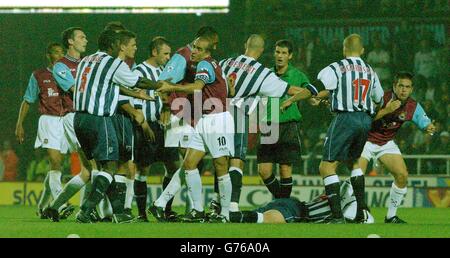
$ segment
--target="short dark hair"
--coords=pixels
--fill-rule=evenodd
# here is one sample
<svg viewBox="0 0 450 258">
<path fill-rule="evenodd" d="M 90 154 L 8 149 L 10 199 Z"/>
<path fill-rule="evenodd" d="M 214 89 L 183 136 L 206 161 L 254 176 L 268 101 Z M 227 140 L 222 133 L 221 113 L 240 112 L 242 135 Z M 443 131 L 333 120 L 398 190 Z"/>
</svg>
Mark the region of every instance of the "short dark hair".
<svg viewBox="0 0 450 258">
<path fill-rule="evenodd" d="M 394 84 L 397 84 L 400 79 L 408 79 L 412 81 L 413 81 L 414 76 L 413 73 L 406 71 L 401 71 L 397 72 L 394 78 Z"/>
<path fill-rule="evenodd" d="M 292 41 L 285 39 L 281 39 L 283 40 L 279 40 L 275 43 L 275 47 L 280 47 L 287 48 L 289 54 L 293 53 L 294 47 L 293 43 L 292 42 Z"/>
<path fill-rule="evenodd" d="M 151 41 L 149 47 L 150 52 L 152 52 L 155 48 L 159 53 L 160 48 L 164 45 L 166 45 L 170 46 L 170 45 L 169 41 L 165 39 L 165 38 L 161 36 L 156 36 L 158 37 L 154 37 Z"/>
<path fill-rule="evenodd" d="M 113 46 L 116 42 L 117 39 L 118 41 L 117 32 L 113 30 L 105 30 L 101 32 L 98 39 L 98 49 L 101 51 L 108 51 L 108 49 L 113 48 Z"/>
<path fill-rule="evenodd" d="M 69 45 L 68 40 L 70 39 L 74 39 L 74 35 L 75 31 L 80 30 L 78 31 L 82 31 L 84 30 L 80 27 L 72 27 L 68 28 L 62 32 L 62 42 L 63 46 L 67 49 L 69 48 Z"/>
<path fill-rule="evenodd" d="M 130 31 L 126 30 L 119 30 L 116 35 L 119 42 L 119 44 L 124 45 L 128 44 L 128 43 L 131 39 L 136 38 L 136 34 Z"/>
<path fill-rule="evenodd" d="M 196 35 L 197 39 L 199 37 L 213 37 L 218 36 L 218 34 L 216 30 L 213 27 L 209 26 L 202 26 L 198 31 Z"/>
<path fill-rule="evenodd" d="M 111 30 L 115 31 L 126 30 L 125 26 L 119 21 L 112 21 L 108 23 L 107 24 L 104 29 L 105 30 Z"/>
<path fill-rule="evenodd" d="M 48 44 L 46 48 L 46 54 L 50 54 L 51 50 L 55 47 L 59 47 L 64 48 L 62 44 L 57 42 L 52 42 Z"/>
</svg>

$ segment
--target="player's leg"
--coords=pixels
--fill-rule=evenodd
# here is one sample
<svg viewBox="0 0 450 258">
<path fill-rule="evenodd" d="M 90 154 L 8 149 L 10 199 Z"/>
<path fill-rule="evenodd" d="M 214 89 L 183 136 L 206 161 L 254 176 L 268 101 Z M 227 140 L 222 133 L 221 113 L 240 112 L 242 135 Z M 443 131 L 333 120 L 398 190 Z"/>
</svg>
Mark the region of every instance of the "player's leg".
<svg viewBox="0 0 450 258">
<path fill-rule="evenodd" d="M 200 150 L 188 148 L 183 163 L 182 167 L 185 172 L 185 177 L 188 190 L 193 202 L 193 209 L 194 213 L 199 213 L 199 217 L 204 217 L 204 211 L 202 191 L 202 186 L 201 177 L 198 170 L 197 166 L 200 161 L 204 157 L 206 153 Z"/>
<path fill-rule="evenodd" d="M 138 161 L 137 166 L 137 171 L 135 176 L 134 185 L 134 194 L 138 210 L 138 219 L 139 221 L 148 222 L 146 211 L 148 190 L 147 187 L 147 176 L 146 172 L 150 169 L 150 165 L 144 165 Z"/>
<path fill-rule="evenodd" d="M 339 196 L 340 190 L 340 186 L 339 179 L 336 173 L 337 166 L 339 165 L 339 161 L 328 161 L 322 160 L 319 166 L 319 172 L 323 179 L 325 188 L 325 192 L 328 197 L 328 202 L 330 206 L 332 213 L 332 218 L 338 220 L 343 219 L 343 215 L 341 209 L 340 199 Z"/>
<path fill-rule="evenodd" d="M 394 181 L 391 186 L 389 203 L 388 210 L 385 221 L 387 223 L 406 223 L 397 217 L 397 209 L 401 204 L 407 192 L 407 183 L 408 173 L 407 168 L 405 162 L 403 158 L 400 154 L 383 154 L 379 159 L 384 166 L 389 170 L 394 177 Z"/>
<path fill-rule="evenodd" d="M 273 163 L 259 163 L 258 166 L 258 172 L 261 178 L 268 189 L 273 196 L 275 198 L 279 198 L 280 186 L 279 180 L 278 180 L 273 172 Z M 258 155 L 258 160 L 260 157 L 260 155 Z"/>
<path fill-rule="evenodd" d="M 279 197 L 282 198 L 289 198 L 291 194 L 293 185 L 292 174 L 292 164 L 280 164 L 280 190 Z"/>
<path fill-rule="evenodd" d="M 231 158 L 230 161 L 229 173 L 232 185 L 232 189 L 230 207 L 230 212 L 235 212 L 239 211 L 239 202 L 241 193 L 242 185 L 243 172 L 245 163 L 244 163 L 243 159 L 239 158 Z M 235 156 L 240 155 L 235 152 Z M 218 213 L 220 213 L 220 210 L 218 210 Z"/>
</svg>

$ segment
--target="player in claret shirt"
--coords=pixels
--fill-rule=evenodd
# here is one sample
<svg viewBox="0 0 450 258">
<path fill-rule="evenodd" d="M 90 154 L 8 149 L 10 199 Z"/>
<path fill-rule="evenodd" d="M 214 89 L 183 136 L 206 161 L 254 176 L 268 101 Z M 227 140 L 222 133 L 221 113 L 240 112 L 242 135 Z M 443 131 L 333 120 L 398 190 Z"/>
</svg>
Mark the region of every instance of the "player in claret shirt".
<svg viewBox="0 0 450 258">
<path fill-rule="evenodd" d="M 399 72 L 394 80 L 393 89 L 384 93 L 384 103 L 381 109 L 377 113 L 375 117 L 359 162 L 361 168 L 365 173 L 370 159 L 377 159 L 389 170 L 394 177 L 394 181 L 390 193 L 388 212 L 384 223 L 406 223 L 397 216 L 396 212 L 407 192 L 407 181 L 408 173 L 406 165 L 399 149 L 393 140 L 396 134 L 405 121 L 413 121 L 421 130 L 425 130 L 428 134 L 433 134 L 435 130 L 435 126 L 427 116 L 420 104 L 410 97 L 413 90 L 413 75 L 407 72 Z"/>
</svg>

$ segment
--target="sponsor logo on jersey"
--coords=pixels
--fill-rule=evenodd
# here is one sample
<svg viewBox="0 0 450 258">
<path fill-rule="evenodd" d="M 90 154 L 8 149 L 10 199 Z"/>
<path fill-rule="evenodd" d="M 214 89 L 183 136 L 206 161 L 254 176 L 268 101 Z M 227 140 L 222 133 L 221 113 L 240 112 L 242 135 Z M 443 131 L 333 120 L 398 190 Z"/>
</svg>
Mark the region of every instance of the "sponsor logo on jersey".
<svg viewBox="0 0 450 258">
<path fill-rule="evenodd" d="M 50 88 L 48 88 L 47 91 L 49 97 L 55 97 L 59 96 L 59 93 L 54 91 L 54 89 Z"/>
</svg>

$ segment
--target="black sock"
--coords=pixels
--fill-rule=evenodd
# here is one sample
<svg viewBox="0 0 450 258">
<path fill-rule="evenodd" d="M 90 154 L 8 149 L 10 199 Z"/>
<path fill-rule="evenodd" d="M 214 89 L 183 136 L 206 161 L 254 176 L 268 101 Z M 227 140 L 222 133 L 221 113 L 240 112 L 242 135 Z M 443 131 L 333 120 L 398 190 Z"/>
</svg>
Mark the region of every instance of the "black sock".
<svg viewBox="0 0 450 258">
<path fill-rule="evenodd" d="M 258 218 L 258 213 L 255 211 L 241 211 L 237 212 L 230 212 L 229 217 L 230 215 L 230 222 L 239 223 L 256 223 Z"/>
<path fill-rule="evenodd" d="M 111 203 L 112 209 L 114 214 L 122 214 L 124 213 L 124 209 L 126 192 L 126 185 L 125 183 L 121 183 L 114 181 L 111 185 L 107 192 L 107 195 Z"/>
<path fill-rule="evenodd" d="M 136 180 L 134 182 L 134 190 L 135 198 L 138 209 L 139 215 L 144 216 L 146 216 L 146 212 L 147 192 L 147 182 L 143 182 Z"/>
<path fill-rule="evenodd" d="M 172 178 L 170 176 L 170 178 L 166 176 L 165 176 L 163 180 L 163 186 L 162 184 L 163 190 L 164 190 L 170 182 Z M 165 209 L 165 211 L 171 211 L 172 207 L 172 202 L 173 204 L 174 197 L 172 197 L 167 203 Z"/>
<path fill-rule="evenodd" d="M 214 194 L 215 192 L 218 196 L 219 195 L 219 191 L 218 180 L 217 173 L 214 173 Z"/>
<path fill-rule="evenodd" d="M 243 176 L 239 171 L 235 170 L 230 170 L 229 173 L 232 185 L 231 202 L 234 202 L 239 203 L 242 185 L 242 178 Z"/>
<path fill-rule="evenodd" d="M 278 180 L 273 173 L 272 173 L 270 177 L 264 180 L 263 180 L 265 185 L 275 198 L 280 198 L 280 184 Z"/>
<path fill-rule="evenodd" d="M 357 176 L 355 177 L 351 177 L 350 179 L 353 189 L 357 204 L 357 213 L 355 218 L 360 218 L 358 217 L 363 216 L 362 209 L 366 209 L 365 198 L 365 180 L 364 176 Z"/>
<path fill-rule="evenodd" d="M 81 209 L 82 210 L 87 213 L 90 213 L 96 206 L 104 197 L 105 194 L 110 186 L 110 184 L 109 180 L 105 177 L 101 175 L 97 175 L 97 176 L 92 184 L 92 189 L 88 196 L 86 201 L 82 204 Z"/>
<path fill-rule="evenodd" d="M 291 194 L 293 185 L 293 182 L 292 177 L 288 177 L 290 178 L 280 178 L 280 198 L 289 198 Z"/>
<path fill-rule="evenodd" d="M 202 160 L 198 163 L 197 168 L 201 174 L 203 171 L 204 165 L 204 161 Z"/>
<path fill-rule="evenodd" d="M 339 193 L 340 195 L 340 186 L 339 182 L 338 182 L 327 185 L 325 185 L 325 190 L 326 194 L 328 197 L 328 202 L 330 206 L 331 211 L 334 218 L 342 218 L 343 216 L 341 209 L 340 198 Z"/>
</svg>

